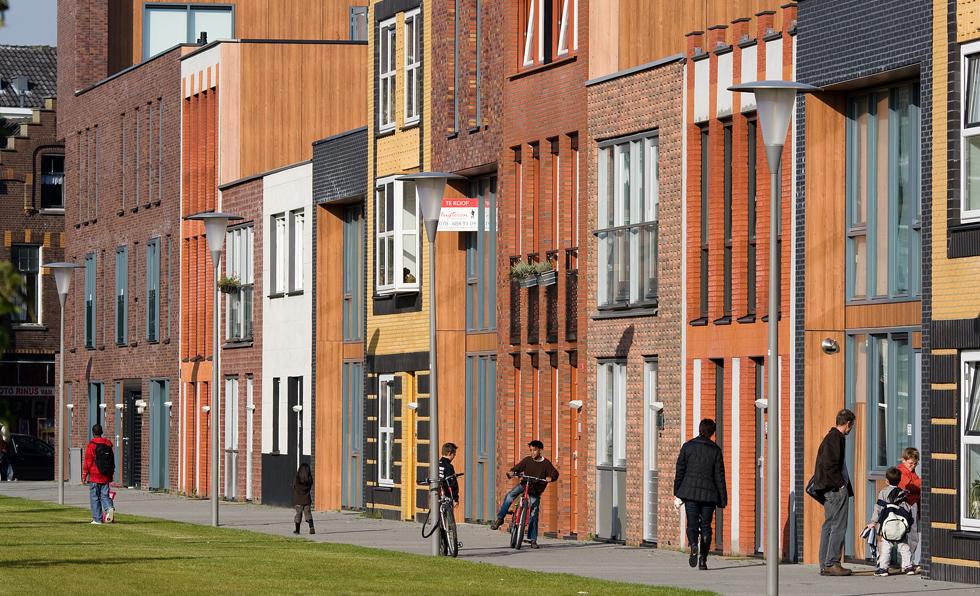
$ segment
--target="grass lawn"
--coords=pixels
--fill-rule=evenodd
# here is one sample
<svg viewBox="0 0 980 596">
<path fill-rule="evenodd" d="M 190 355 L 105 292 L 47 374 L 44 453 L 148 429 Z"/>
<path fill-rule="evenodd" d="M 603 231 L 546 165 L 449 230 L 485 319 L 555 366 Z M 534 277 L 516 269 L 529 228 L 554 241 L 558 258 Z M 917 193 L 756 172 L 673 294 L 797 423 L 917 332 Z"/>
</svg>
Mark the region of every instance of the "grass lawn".
<svg viewBox="0 0 980 596">
<path fill-rule="evenodd" d="M 445 558 L 437 558 L 343 545 L 322 544 L 231 529 L 215 528 L 120 514 L 112 526 L 90 526 L 87 510 L 0 496 L 0 593 L 113 595 L 120 593 L 169 594 L 187 593 L 238 594 L 328 593 L 333 594 L 530 594 L 611 595 L 624 594 L 693 595 L 706 593 L 610 582 L 562 574 L 545 574 Z"/>
</svg>

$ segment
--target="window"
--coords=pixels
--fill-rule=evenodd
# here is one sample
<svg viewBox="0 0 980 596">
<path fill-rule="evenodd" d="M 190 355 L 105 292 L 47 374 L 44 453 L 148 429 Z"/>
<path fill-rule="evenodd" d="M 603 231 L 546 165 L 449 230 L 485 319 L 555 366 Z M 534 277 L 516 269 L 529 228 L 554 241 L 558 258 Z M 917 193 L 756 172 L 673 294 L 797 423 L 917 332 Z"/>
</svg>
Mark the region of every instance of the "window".
<svg viewBox="0 0 980 596">
<path fill-rule="evenodd" d="M 732 254 L 733 250 L 732 231 L 732 152 L 732 125 L 729 121 L 724 127 L 724 176 L 723 183 L 724 198 L 723 210 L 724 232 L 723 272 L 724 276 L 723 289 L 723 320 L 730 320 L 732 312 Z"/>
<path fill-rule="evenodd" d="M 377 290 L 379 294 L 413 291 L 418 291 L 420 287 L 418 280 L 420 245 L 418 202 L 414 183 L 387 178 L 379 181 L 376 191 L 376 244 Z"/>
<path fill-rule="evenodd" d="M 554 57 L 562 57 L 577 50 L 578 42 L 577 16 L 578 8 L 578 0 L 520 0 L 519 13 L 521 65 L 526 67 L 553 62 Z"/>
<path fill-rule="evenodd" d="M 395 23 L 394 18 L 380 23 L 378 41 L 380 48 L 378 70 L 379 74 L 378 95 L 378 123 L 379 131 L 383 132 L 394 129 L 395 123 L 395 57 L 396 53 L 395 42 Z"/>
<path fill-rule="evenodd" d="M 960 384 L 961 402 L 961 449 L 962 475 L 960 492 L 961 496 L 961 524 L 963 529 L 980 530 L 980 351 L 964 351 L 961 355 L 961 365 L 962 375 Z"/>
<path fill-rule="evenodd" d="M 64 155 L 42 155 L 41 160 L 41 209 L 64 209 Z"/>
<path fill-rule="evenodd" d="M 757 254 L 757 196 L 756 192 L 757 170 L 757 144 L 758 124 L 757 120 L 748 120 L 747 125 L 747 160 L 748 230 L 746 296 L 747 300 L 746 311 L 747 316 L 754 316 L 756 312 Z"/>
<path fill-rule="evenodd" d="M 708 274 L 709 268 L 708 201 L 709 153 L 708 141 L 709 143 L 708 126 L 700 128 L 700 151 L 701 155 L 700 164 L 700 251 L 699 300 L 699 318 L 706 321 L 708 315 Z"/>
<path fill-rule="evenodd" d="M 209 6 L 198 4 L 162 4 L 145 4 L 143 20 L 143 60 L 147 59 L 178 44 L 185 43 L 195 43 L 204 32 L 210 40 L 233 38 L 233 8 L 225 6 Z"/>
<path fill-rule="evenodd" d="M 394 377 L 390 375 L 382 375 L 379 379 L 378 404 L 378 457 L 377 461 L 378 479 L 378 485 L 393 486 L 392 471 L 392 466 L 394 442 L 394 412 L 393 408 L 394 394 Z"/>
<path fill-rule="evenodd" d="M 275 376 L 272 380 L 272 453 L 276 454 L 280 453 L 280 392 L 281 378 Z"/>
<path fill-rule="evenodd" d="M 472 184 L 472 196 L 477 197 L 477 232 L 466 233 L 466 271 L 467 289 L 466 318 L 468 331 L 483 331 L 496 329 L 496 277 L 495 273 L 497 248 L 496 228 L 497 224 L 496 207 L 496 176 L 490 176 L 474 180 Z"/>
<path fill-rule="evenodd" d="M 287 251 L 287 231 L 285 214 L 278 214 L 272 216 L 270 229 L 272 233 L 271 262 L 272 296 L 285 294 L 288 268 Z"/>
<path fill-rule="evenodd" d="M 847 300 L 867 300 L 919 295 L 920 258 L 919 143 L 920 138 L 918 85 L 906 84 L 849 96 L 847 104 L 847 160 L 846 164 L 847 236 Z"/>
<path fill-rule="evenodd" d="M 343 316 L 344 340 L 354 340 L 363 338 L 363 314 L 362 310 L 363 298 L 363 211 L 360 205 L 345 208 L 344 217 L 344 297 Z"/>
<path fill-rule="evenodd" d="M 368 6 L 353 6 L 349 8 L 350 26 L 350 31 L 349 38 L 353 41 L 367 41 L 367 30 Z"/>
<path fill-rule="evenodd" d="M 599 362 L 597 367 L 597 391 L 598 395 L 597 416 L 597 465 L 605 466 L 626 467 L 626 362 Z"/>
<path fill-rule="evenodd" d="M 128 287 L 128 248 L 124 246 L 116 249 L 115 272 L 115 312 L 116 332 L 115 336 L 117 345 L 126 345 L 128 341 L 128 305 L 127 301 Z"/>
<path fill-rule="evenodd" d="M 11 317 L 12 321 L 22 324 L 40 324 L 41 292 L 39 269 L 41 246 L 13 245 L 11 254 L 14 266 L 19 274 L 24 278 L 24 290 L 23 295 L 19 297 L 19 303 L 18 307 Z"/>
<path fill-rule="evenodd" d="M 638 306 L 655 306 L 658 298 L 658 214 L 659 192 L 659 155 L 657 136 L 645 136 L 613 141 L 599 147 L 599 194 L 598 219 L 600 228 L 594 233 L 598 239 L 598 304 L 600 308 L 620 308 Z"/>
<path fill-rule="evenodd" d="M 96 276 L 97 270 L 96 257 L 95 253 L 88 253 L 85 258 L 85 286 L 84 290 L 85 312 L 85 347 L 91 349 L 95 348 L 96 324 Z"/>
<path fill-rule="evenodd" d="M 304 209 L 301 209 L 290 212 L 290 251 L 289 255 L 290 287 L 290 292 L 302 292 L 304 285 L 304 226 L 305 218 Z"/>
<path fill-rule="evenodd" d="M 962 127 L 962 154 L 963 172 L 961 186 L 961 209 L 960 218 L 962 222 L 980 221 L 980 52 L 980 44 L 972 43 L 963 46 L 961 50 L 963 67 L 965 71 L 962 75 L 964 104 Z"/>
<path fill-rule="evenodd" d="M 898 460 L 903 449 L 913 445 L 914 420 L 915 356 L 907 333 L 883 333 L 879 334 L 854 334 L 847 337 L 847 349 L 848 403 L 868 403 L 867 439 L 869 468 L 872 472 L 883 472 Z"/>
<path fill-rule="evenodd" d="M 159 341 L 159 311 L 160 297 L 159 293 L 160 275 L 160 238 L 153 238 L 147 242 L 146 263 L 146 283 L 147 289 L 146 304 L 146 332 L 148 341 Z"/>
<path fill-rule="evenodd" d="M 404 120 L 406 125 L 418 123 L 422 97 L 421 72 L 421 43 L 422 37 L 420 11 L 416 9 L 405 13 L 405 58 L 404 105 L 405 113 Z"/>
<path fill-rule="evenodd" d="M 228 251 L 225 266 L 225 276 L 238 280 L 239 287 L 229 292 L 226 307 L 226 338 L 230 341 L 246 340 L 252 338 L 254 272 L 253 261 L 253 249 L 254 227 L 249 225 L 229 230 L 227 236 Z"/>
</svg>

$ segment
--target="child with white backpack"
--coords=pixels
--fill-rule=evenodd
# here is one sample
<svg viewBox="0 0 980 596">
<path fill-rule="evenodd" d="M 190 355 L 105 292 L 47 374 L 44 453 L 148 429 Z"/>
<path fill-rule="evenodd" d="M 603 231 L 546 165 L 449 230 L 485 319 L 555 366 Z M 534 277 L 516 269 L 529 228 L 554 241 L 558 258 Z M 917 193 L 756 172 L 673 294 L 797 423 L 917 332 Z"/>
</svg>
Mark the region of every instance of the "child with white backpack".
<svg viewBox="0 0 980 596">
<path fill-rule="evenodd" d="M 902 573 L 908 575 L 916 574 L 912 559 L 912 554 L 909 542 L 909 530 L 913 522 L 911 506 L 907 503 L 908 492 L 898 487 L 902 477 L 901 472 L 894 466 L 886 471 L 885 477 L 889 485 L 879 492 L 872 515 L 872 520 L 866 528 L 876 531 L 878 538 L 878 561 L 875 576 L 887 576 L 893 549 L 897 549 L 899 555 Z"/>
</svg>

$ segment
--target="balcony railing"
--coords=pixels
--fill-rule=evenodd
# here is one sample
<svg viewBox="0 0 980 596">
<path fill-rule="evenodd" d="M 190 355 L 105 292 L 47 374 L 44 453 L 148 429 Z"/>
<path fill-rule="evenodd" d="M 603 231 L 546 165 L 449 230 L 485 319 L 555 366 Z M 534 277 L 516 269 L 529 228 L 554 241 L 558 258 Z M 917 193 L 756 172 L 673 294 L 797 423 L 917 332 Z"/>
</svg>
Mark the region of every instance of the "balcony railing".
<svg viewBox="0 0 980 596">
<path fill-rule="evenodd" d="M 555 282 L 545 287 L 546 313 L 546 341 L 550 343 L 557 342 L 559 333 L 558 298 L 559 293 L 557 280 Z M 557 269 L 557 260 L 558 251 L 549 251 L 547 254 L 547 260 L 551 264 L 553 269 Z"/>
<path fill-rule="evenodd" d="M 578 267 L 578 261 L 577 248 L 571 248 L 565 250 L 565 261 L 566 305 L 565 311 L 566 315 L 565 327 L 566 331 L 566 341 L 577 341 L 578 305 L 578 293 L 577 289 Z"/>
<path fill-rule="evenodd" d="M 517 279 L 510 277 L 510 310 L 509 314 L 510 344 L 521 344 L 521 299 L 520 287 Z M 511 256 L 510 261 L 511 268 L 522 259 L 518 256 Z"/>
<path fill-rule="evenodd" d="M 641 224 L 616 227 L 596 232 L 599 269 L 597 288 L 599 308 L 611 308 L 641 306 L 656 306 L 658 297 L 658 222 L 649 222 Z"/>
</svg>

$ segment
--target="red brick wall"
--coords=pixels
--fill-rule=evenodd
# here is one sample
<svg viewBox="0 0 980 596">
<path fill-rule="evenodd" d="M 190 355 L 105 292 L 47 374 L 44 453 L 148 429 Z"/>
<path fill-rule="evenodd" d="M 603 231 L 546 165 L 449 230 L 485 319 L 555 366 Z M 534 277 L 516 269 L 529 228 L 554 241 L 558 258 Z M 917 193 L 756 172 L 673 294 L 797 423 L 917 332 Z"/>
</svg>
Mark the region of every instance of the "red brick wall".
<svg viewBox="0 0 980 596">
<path fill-rule="evenodd" d="M 659 499 L 658 514 L 658 545 L 676 546 L 678 533 L 678 512 L 673 506 L 674 465 L 681 441 L 681 303 L 683 292 L 680 264 L 683 250 L 683 167 L 683 92 L 684 62 L 675 62 L 589 87 L 588 194 L 583 199 L 582 211 L 588 213 L 588 229 L 596 229 L 598 220 L 598 149 L 596 141 L 656 130 L 659 141 L 659 307 L 654 315 L 588 321 L 589 343 L 587 365 L 582 367 L 587 379 L 589 401 L 584 409 L 590 438 L 596 436 L 596 412 L 591 401 L 596 394 L 596 364 L 598 358 L 625 358 L 627 367 L 626 420 L 626 501 L 627 505 L 625 535 L 627 543 L 638 544 L 643 538 L 644 469 L 643 451 L 648 438 L 644 436 L 644 357 L 658 356 L 658 400 L 664 403 L 664 431 L 658 435 Z M 597 239 L 589 234 L 587 257 L 584 263 L 588 292 L 583 292 L 587 312 L 595 312 L 597 304 Z M 595 448 L 587 448 L 580 456 L 580 465 L 586 472 L 589 528 L 595 528 Z"/>
<path fill-rule="evenodd" d="M 580 1 L 578 19 L 578 51 L 551 64 L 518 72 L 522 54 L 519 3 L 504 3 L 502 21 L 502 145 L 499 174 L 498 347 L 497 392 L 498 415 L 497 426 L 498 497 L 513 484 L 502 474 L 526 454 L 526 442 L 537 437 L 545 442 L 545 452 L 562 474 L 558 482 L 546 491 L 542 500 L 541 532 L 584 536 L 592 530 L 587 518 L 586 478 L 590 472 L 581 465 L 581 458 L 592 443 L 585 425 L 579 433 L 572 421 L 577 414 L 566 405 L 573 396 L 586 401 L 583 417 L 590 411 L 582 370 L 585 360 L 585 282 L 580 280 L 577 302 L 578 342 L 567 342 L 564 314 L 569 307 L 565 281 L 565 250 L 578 247 L 578 262 L 585 263 L 585 208 L 580 204 L 588 187 L 585 141 L 587 134 L 585 81 L 588 75 L 588 1 Z M 537 250 L 542 261 L 549 250 L 558 250 L 558 284 L 559 342 L 546 343 L 545 291 L 540 289 L 538 344 L 527 344 L 527 290 L 521 290 L 520 322 L 523 329 L 521 344 L 510 344 L 511 316 L 509 258 Z M 558 363 L 558 429 L 554 429 L 553 388 L 550 368 L 551 352 Z M 533 360 L 540 372 L 538 410 L 533 412 Z M 557 139 L 560 170 L 557 189 L 553 183 L 554 156 L 550 139 Z M 539 145 L 538 178 L 533 177 L 532 143 Z M 523 175 L 519 175 L 513 148 L 521 148 Z M 579 460 L 575 462 L 571 446 L 577 441 Z M 557 214 L 554 208 L 555 191 L 559 193 L 560 205 Z M 554 233 L 556 219 L 559 223 L 559 238 Z M 520 387 L 516 388 L 519 367 Z"/>
<path fill-rule="evenodd" d="M 88 438 L 87 383 L 104 382 L 106 403 L 113 401 L 117 379 L 141 379 L 143 399 L 149 401 L 149 379 L 170 379 L 170 400 L 178 404 L 177 336 L 179 315 L 178 261 L 180 257 L 179 234 L 179 51 L 173 51 L 77 96 L 71 104 L 59 103 L 59 116 L 67 139 L 66 172 L 66 258 L 83 265 L 86 253 L 98 254 L 97 332 L 95 349 L 84 348 L 84 271 L 76 272 L 66 307 L 66 382 L 75 383 L 75 441 L 83 443 Z M 115 285 L 115 249 L 123 244 L 129 246 L 129 345 L 117 346 L 114 340 L 114 303 L 111 299 Z M 159 342 L 146 341 L 146 242 L 153 237 L 161 238 Z M 179 407 L 174 407 L 170 421 L 169 443 L 170 485 L 176 490 Z M 142 480 L 147 484 L 150 431 L 148 413 L 142 416 Z M 118 428 L 117 413 L 110 407 L 106 409 L 105 435 L 114 437 Z M 134 125 L 137 109 L 145 116 L 138 143 Z M 59 65 L 71 64 L 66 51 Z M 137 186 L 136 163 L 141 171 Z"/>
</svg>

